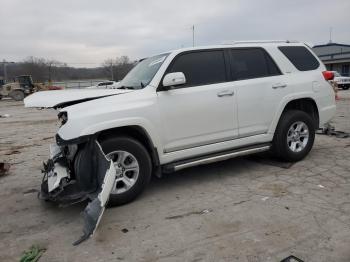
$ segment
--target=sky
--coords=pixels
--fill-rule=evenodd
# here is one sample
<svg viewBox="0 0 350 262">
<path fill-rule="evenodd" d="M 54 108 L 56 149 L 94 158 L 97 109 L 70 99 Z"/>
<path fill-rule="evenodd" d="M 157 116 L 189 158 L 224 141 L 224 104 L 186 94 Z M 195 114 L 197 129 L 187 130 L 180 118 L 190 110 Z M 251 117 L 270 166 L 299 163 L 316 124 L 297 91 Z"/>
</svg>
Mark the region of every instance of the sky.
<svg viewBox="0 0 350 262">
<path fill-rule="evenodd" d="M 329 31 L 332 26 L 332 42 L 350 44 L 350 0 L 344 0 L 287 0 L 167 0 L 122 0 L 116 0 L 0 0 L 0 60 L 20 61 L 29 56 L 42 57 L 60 61 L 75 67 L 93 67 L 101 65 L 104 60 L 126 55 L 133 59 L 138 59 L 177 48 L 192 46 L 192 24 L 195 28 L 195 46 L 217 44 L 233 40 L 250 40 L 283 39 L 296 40 L 313 44 L 323 44 L 329 42 Z"/>
</svg>

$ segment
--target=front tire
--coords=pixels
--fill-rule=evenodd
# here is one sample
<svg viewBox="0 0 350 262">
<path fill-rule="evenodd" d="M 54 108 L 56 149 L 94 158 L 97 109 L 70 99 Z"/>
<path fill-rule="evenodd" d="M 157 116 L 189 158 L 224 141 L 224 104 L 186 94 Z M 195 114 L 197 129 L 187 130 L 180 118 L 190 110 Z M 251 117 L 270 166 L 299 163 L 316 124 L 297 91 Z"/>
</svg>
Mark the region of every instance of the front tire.
<svg viewBox="0 0 350 262">
<path fill-rule="evenodd" d="M 152 163 L 148 152 L 144 146 L 139 141 L 127 136 L 122 136 L 120 137 L 113 137 L 105 139 L 100 143 L 104 152 L 109 159 L 111 159 L 116 167 L 123 170 L 122 174 L 116 178 L 116 182 L 110 196 L 108 204 L 111 206 L 119 206 L 130 202 L 140 195 L 150 181 L 152 170 Z"/>
<path fill-rule="evenodd" d="M 289 110 L 283 114 L 280 120 L 276 129 L 275 134 L 273 141 L 273 145 L 272 149 L 275 156 L 285 161 L 291 162 L 295 162 L 303 159 L 310 151 L 313 145 L 315 136 L 315 124 L 313 120 L 310 115 L 302 111 L 296 110 Z"/>
</svg>

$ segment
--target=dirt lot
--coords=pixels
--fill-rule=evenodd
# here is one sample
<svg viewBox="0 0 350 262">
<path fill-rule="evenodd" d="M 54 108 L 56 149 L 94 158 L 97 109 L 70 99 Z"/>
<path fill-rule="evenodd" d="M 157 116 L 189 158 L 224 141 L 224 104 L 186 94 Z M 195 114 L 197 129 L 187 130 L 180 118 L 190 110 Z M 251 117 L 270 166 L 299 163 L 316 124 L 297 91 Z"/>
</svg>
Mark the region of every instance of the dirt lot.
<svg viewBox="0 0 350 262">
<path fill-rule="evenodd" d="M 313 150 L 305 160 L 293 165 L 282 165 L 267 158 L 246 157 L 189 169 L 169 175 L 161 179 L 153 179 L 148 189 L 141 197 L 131 204 L 106 210 L 97 233 L 89 240 L 76 247 L 71 244 L 81 235 L 82 225 L 81 213 L 85 204 L 63 208 L 38 201 L 37 194 L 41 179 L 41 163 L 48 157 L 48 145 L 52 143 L 56 127 L 56 111 L 47 110 L 25 109 L 21 103 L 5 100 L 0 102 L 0 114 L 10 114 L 9 118 L 0 118 L 0 162 L 6 161 L 12 164 L 9 175 L 0 177 L 1 220 L 0 227 L 0 261 L 18 261 L 22 252 L 35 243 L 48 249 L 39 261 L 232 261 L 278 261 L 292 254 L 306 261 L 350 261 L 350 138 L 345 139 L 318 135 Z M 341 91 L 337 114 L 334 122 L 338 130 L 350 132 L 350 91 Z"/>
</svg>

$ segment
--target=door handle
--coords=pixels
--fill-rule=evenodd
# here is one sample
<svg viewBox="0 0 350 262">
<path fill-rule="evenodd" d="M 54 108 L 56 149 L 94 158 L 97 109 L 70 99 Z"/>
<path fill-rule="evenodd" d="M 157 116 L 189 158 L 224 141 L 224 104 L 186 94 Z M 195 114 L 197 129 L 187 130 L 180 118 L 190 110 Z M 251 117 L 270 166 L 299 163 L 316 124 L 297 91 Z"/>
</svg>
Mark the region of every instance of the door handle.
<svg viewBox="0 0 350 262">
<path fill-rule="evenodd" d="M 218 97 L 231 96 L 233 96 L 234 95 L 234 91 L 230 90 L 226 90 L 222 91 L 218 93 L 217 94 Z"/>
<path fill-rule="evenodd" d="M 283 88 L 287 87 L 287 84 L 278 83 L 271 86 L 273 87 L 271 88 L 275 89 L 279 88 Z"/>
</svg>

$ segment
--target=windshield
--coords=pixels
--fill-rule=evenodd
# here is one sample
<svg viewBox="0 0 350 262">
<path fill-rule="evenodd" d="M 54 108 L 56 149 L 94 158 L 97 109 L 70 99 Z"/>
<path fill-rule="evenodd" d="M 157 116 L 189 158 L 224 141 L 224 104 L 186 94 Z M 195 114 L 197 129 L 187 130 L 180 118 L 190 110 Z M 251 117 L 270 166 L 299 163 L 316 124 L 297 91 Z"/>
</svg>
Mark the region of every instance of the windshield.
<svg viewBox="0 0 350 262">
<path fill-rule="evenodd" d="M 120 88 L 140 89 L 148 85 L 151 81 L 158 70 L 168 55 L 168 52 L 167 54 L 163 54 L 144 59 L 135 66 L 123 79 L 120 84 Z"/>
</svg>

